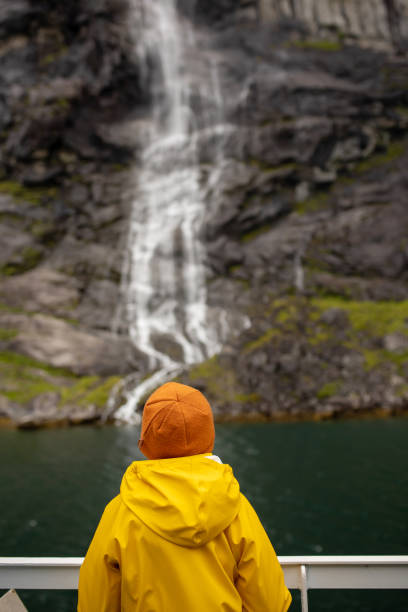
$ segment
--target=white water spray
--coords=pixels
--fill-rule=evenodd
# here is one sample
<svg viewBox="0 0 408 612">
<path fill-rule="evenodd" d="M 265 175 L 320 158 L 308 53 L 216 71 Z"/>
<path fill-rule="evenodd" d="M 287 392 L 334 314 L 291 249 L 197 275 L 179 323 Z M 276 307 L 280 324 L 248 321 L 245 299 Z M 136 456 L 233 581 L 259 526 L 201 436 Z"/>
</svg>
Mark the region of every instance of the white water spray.
<svg viewBox="0 0 408 612">
<path fill-rule="evenodd" d="M 222 111 L 222 98 L 215 64 L 210 60 L 207 70 L 207 78 L 196 79 L 197 64 L 202 61 L 195 47 L 194 32 L 189 22 L 183 22 L 177 14 L 174 0 L 133 1 L 133 17 L 138 26 L 135 42 L 138 61 L 144 67 L 146 79 L 151 85 L 153 100 L 153 121 L 142 156 L 142 167 L 137 169 L 137 189 L 131 213 L 126 259 L 123 272 L 123 293 L 126 324 L 131 338 L 136 347 L 148 356 L 150 370 L 159 369 L 155 374 L 129 394 L 126 402 L 115 414 L 116 418 L 130 423 L 133 419 L 139 400 L 156 386 L 178 372 L 184 364 L 192 364 L 202 360 L 218 351 L 220 347 L 219 335 L 208 322 L 206 282 L 204 262 L 206 253 L 198 235 L 204 223 L 205 205 L 198 161 L 198 127 L 208 128 L 212 121 L 219 122 Z M 191 107 L 192 94 L 203 99 L 211 99 L 215 113 L 209 108 L 199 117 L 195 117 Z M 153 76 L 147 69 L 153 65 Z"/>
</svg>

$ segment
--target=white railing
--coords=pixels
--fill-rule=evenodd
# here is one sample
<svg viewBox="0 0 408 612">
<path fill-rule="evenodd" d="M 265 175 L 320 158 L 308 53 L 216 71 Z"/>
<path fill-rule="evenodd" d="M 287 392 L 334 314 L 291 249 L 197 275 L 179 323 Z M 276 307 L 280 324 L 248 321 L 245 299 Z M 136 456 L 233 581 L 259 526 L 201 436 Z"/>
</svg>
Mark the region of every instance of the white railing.
<svg viewBox="0 0 408 612">
<path fill-rule="evenodd" d="M 408 556 L 280 556 L 279 560 L 284 571 L 286 585 L 291 589 L 297 589 L 301 591 L 302 612 L 308 612 L 308 604 L 307 593 L 309 589 L 408 589 Z M 78 575 L 83 559 L 78 557 L 66 558 L 30 558 L 22 557 L 14 558 L 0 557 L 0 589 L 57 589 L 76 590 L 78 582 Z"/>
<path fill-rule="evenodd" d="M 408 556 L 309 556 L 291 557 L 283 556 L 279 559 L 285 575 L 285 582 L 289 588 L 299 589 L 301 593 L 302 612 L 308 612 L 308 604 L 307 593 L 309 589 L 408 589 Z"/>
</svg>

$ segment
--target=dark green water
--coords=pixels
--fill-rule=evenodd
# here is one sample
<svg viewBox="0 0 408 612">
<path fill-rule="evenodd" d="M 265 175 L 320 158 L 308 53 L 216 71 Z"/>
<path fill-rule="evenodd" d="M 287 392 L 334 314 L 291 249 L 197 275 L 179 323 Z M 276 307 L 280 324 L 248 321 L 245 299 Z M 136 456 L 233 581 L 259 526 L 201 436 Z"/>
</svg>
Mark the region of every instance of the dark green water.
<svg viewBox="0 0 408 612">
<path fill-rule="evenodd" d="M 408 554 L 408 418 L 397 419 L 285 424 L 227 425 L 218 426 L 215 452 L 226 462 L 231 464 L 244 492 L 255 507 L 279 555 L 328 554 Z M 0 556 L 83 556 L 104 507 L 118 491 L 123 472 L 129 463 L 142 457 L 137 449 L 138 430 L 128 427 L 79 427 L 74 429 L 30 432 L 0 430 L 0 472 L 1 494 L 0 519 Z M 310 591 L 310 612 L 333 611 L 408 612 L 408 591 Z M 30 612 L 63 612 L 75 609 L 75 594 L 66 592 L 24 592 L 20 593 Z M 299 600 L 296 596 L 292 611 L 299 611 Z"/>
</svg>

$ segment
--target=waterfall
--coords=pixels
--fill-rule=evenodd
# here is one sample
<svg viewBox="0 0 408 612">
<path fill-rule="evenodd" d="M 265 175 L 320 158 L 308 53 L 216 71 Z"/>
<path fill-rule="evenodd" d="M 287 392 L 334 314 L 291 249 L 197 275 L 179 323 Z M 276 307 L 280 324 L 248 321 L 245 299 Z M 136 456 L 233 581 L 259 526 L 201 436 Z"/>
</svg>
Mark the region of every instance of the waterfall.
<svg viewBox="0 0 408 612">
<path fill-rule="evenodd" d="M 132 421 L 139 400 L 154 386 L 172 376 L 186 364 L 193 364 L 217 352 L 220 347 L 219 335 L 208 320 L 205 268 L 205 251 L 199 237 L 204 222 L 205 202 L 198 159 L 199 133 L 220 121 L 222 113 L 222 97 L 215 62 L 202 56 L 197 49 L 192 25 L 177 14 L 174 0 L 131 0 L 132 16 L 135 26 L 135 50 L 138 62 L 152 91 L 152 120 L 141 157 L 141 167 L 137 167 L 136 192 L 132 208 L 122 283 L 125 323 L 133 343 L 147 356 L 149 370 L 157 372 L 149 380 L 129 393 L 125 404 L 116 413 L 117 420 Z M 194 113 L 192 99 L 200 101 L 200 113 Z"/>
</svg>

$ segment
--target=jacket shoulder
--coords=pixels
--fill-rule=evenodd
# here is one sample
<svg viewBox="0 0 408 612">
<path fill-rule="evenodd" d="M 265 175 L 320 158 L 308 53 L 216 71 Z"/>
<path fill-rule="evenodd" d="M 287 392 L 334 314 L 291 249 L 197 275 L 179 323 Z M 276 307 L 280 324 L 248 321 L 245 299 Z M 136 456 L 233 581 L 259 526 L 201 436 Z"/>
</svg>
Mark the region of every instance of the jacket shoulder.
<svg viewBox="0 0 408 612">
<path fill-rule="evenodd" d="M 254 508 L 245 496 L 241 493 L 241 500 L 239 512 L 229 526 L 224 532 L 226 536 L 234 556 L 237 562 L 244 556 L 245 552 L 249 550 L 253 551 L 258 550 L 268 551 L 268 554 L 275 555 L 274 550 L 267 534 Z"/>
</svg>

